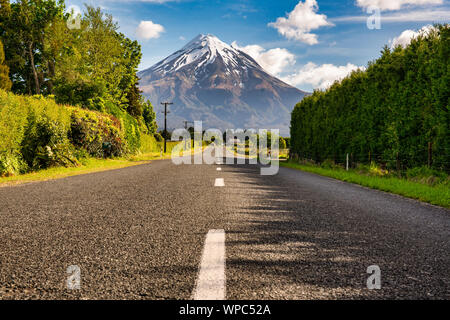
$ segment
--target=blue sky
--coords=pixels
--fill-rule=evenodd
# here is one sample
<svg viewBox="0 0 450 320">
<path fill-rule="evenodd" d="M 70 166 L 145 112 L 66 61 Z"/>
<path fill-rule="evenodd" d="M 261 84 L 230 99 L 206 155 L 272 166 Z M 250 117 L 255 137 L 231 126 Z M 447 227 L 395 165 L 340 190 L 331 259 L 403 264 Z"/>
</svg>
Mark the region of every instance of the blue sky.
<svg viewBox="0 0 450 320">
<path fill-rule="evenodd" d="M 102 7 L 104 11 L 112 14 L 119 24 L 122 32 L 131 38 L 139 40 L 143 50 L 143 58 L 140 69 L 146 69 L 182 47 L 198 34 L 213 34 L 225 42 L 232 43 L 250 54 L 273 74 L 301 89 L 309 91 L 315 88 L 324 88 L 331 82 L 343 76 L 355 68 L 366 66 L 368 61 L 375 59 L 384 45 L 393 43 L 404 44 L 421 28 L 435 22 L 450 22 L 450 0 L 277 0 L 80 0 L 68 0 L 67 5 L 75 5 L 82 8 L 84 3 Z M 367 19 L 379 11 L 381 19 L 381 29 L 368 29 Z M 370 5 L 375 5 L 376 11 L 366 12 Z"/>
</svg>

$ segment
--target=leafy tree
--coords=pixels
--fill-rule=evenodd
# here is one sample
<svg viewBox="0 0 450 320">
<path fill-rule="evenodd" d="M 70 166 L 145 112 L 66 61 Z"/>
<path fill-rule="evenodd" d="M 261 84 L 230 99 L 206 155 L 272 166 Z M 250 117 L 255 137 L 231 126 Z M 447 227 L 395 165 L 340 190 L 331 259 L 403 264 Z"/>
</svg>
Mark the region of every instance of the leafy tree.
<svg viewBox="0 0 450 320">
<path fill-rule="evenodd" d="M 279 139 L 279 149 L 285 149 L 287 148 L 286 141 L 283 137 L 280 136 Z"/>
<path fill-rule="evenodd" d="M 146 125 L 149 132 L 149 133 L 153 133 L 153 134 L 157 132 L 158 127 L 156 123 L 156 114 L 150 101 L 147 101 L 143 103 L 143 114 L 144 122 Z"/>
<path fill-rule="evenodd" d="M 5 0 L 0 0 L 0 39 L 4 41 L 5 48 L 6 64 L 9 66 L 13 93 L 54 95 L 57 103 L 77 105 L 81 107 L 111 114 L 123 120 L 130 146 L 139 147 L 140 130 L 153 133 L 157 130 L 152 104 L 146 101 L 138 87 L 137 69 L 142 58 L 141 47 L 137 41 L 133 41 L 118 32 L 118 26 L 111 15 L 103 13 L 101 9 L 87 5 L 81 19 L 80 29 L 68 28 L 67 23 L 71 14 L 65 12 L 64 0 L 19 0 L 12 2 Z"/>
<path fill-rule="evenodd" d="M 12 84 L 9 78 L 9 69 L 6 65 L 5 66 L 3 45 L 1 41 L 0 42 L 0 89 L 6 90 L 10 90 L 12 85 Z"/>
<path fill-rule="evenodd" d="M 44 44 L 47 30 L 58 21 L 62 19 L 65 6 L 63 0 L 20 0 L 10 3 L 9 1 L 1 0 L 0 19 L 1 23 L 0 36 L 4 42 L 6 59 L 13 82 L 13 91 L 20 93 L 37 94 L 45 93 L 49 74 L 48 56 Z"/>
</svg>

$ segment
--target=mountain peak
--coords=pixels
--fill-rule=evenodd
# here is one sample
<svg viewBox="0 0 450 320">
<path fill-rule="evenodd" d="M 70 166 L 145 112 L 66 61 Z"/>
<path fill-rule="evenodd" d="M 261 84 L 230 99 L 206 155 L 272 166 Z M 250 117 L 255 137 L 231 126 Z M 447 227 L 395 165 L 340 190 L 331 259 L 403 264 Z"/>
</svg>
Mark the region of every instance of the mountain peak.
<svg viewBox="0 0 450 320">
<path fill-rule="evenodd" d="M 190 65 L 196 65 L 195 70 L 199 69 L 215 62 L 219 56 L 224 62 L 229 71 L 238 66 L 237 57 L 241 54 L 237 50 L 224 42 L 212 34 L 199 34 L 181 49 L 149 69 L 153 72 L 157 72 L 163 75 L 173 72 L 179 71 L 181 69 Z M 258 66 L 255 61 L 248 59 L 250 64 L 254 66 Z"/>
<path fill-rule="evenodd" d="M 200 34 L 193 39 L 185 46 L 184 46 L 182 50 L 184 50 L 188 49 L 192 47 L 208 47 L 212 49 L 220 50 L 224 48 L 232 49 L 232 47 L 227 44 L 219 39 L 219 38 L 211 34 Z"/>
<path fill-rule="evenodd" d="M 283 134 L 288 134 L 290 113 L 296 103 L 302 99 L 305 93 L 268 74 L 253 58 L 210 34 L 200 34 L 190 41 L 184 47 L 150 68 L 137 74 L 141 78 L 140 86 L 146 96 L 159 105 L 159 101 L 166 100 L 173 101 L 172 116 L 169 121 L 169 126 L 175 127 L 180 126 L 182 120 L 203 120 L 205 127 L 225 129 L 232 128 L 280 128 Z"/>
</svg>

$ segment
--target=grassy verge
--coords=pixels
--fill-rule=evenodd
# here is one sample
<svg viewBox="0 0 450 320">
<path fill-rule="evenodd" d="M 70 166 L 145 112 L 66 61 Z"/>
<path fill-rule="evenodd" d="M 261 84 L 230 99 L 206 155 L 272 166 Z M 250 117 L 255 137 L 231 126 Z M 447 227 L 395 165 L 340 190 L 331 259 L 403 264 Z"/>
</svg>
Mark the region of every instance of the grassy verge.
<svg viewBox="0 0 450 320">
<path fill-rule="evenodd" d="M 82 165 L 78 167 L 55 167 L 20 175 L 8 177 L 0 177 L 0 187 L 21 184 L 30 182 L 50 180 L 91 173 L 117 169 L 141 164 L 146 162 L 144 161 L 134 161 L 127 159 L 97 159 L 91 158 L 83 161 Z"/>
<path fill-rule="evenodd" d="M 103 159 L 92 158 L 84 159 L 81 166 L 77 167 L 55 167 L 21 175 L 6 177 L 0 177 L 0 187 L 8 186 L 39 181 L 44 181 L 91 173 L 118 169 L 143 164 L 153 160 L 171 159 L 172 154 L 168 152 L 162 155 L 158 152 L 143 153 L 145 154 L 134 155 L 127 158 Z M 194 152 L 200 152 L 199 148 Z"/>
<path fill-rule="evenodd" d="M 289 162 L 281 162 L 280 166 L 296 169 L 329 177 L 347 182 L 361 185 L 367 187 L 400 195 L 447 208 L 450 208 L 450 188 L 446 185 L 442 184 L 433 186 L 417 182 L 410 181 L 406 179 L 389 176 L 384 177 L 380 176 L 371 176 L 363 175 L 353 171 L 348 171 L 341 169 L 328 169 L 316 166 Z"/>
</svg>

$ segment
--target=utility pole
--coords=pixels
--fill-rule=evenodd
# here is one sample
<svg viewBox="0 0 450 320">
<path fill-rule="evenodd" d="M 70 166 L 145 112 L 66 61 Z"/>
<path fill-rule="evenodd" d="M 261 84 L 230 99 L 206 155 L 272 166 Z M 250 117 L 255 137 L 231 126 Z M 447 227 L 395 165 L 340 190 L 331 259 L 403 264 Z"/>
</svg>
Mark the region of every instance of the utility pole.
<svg viewBox="0 0 450 320">
<path fill-rule="evenodd" d="M 164 111 L 161 113 L 164 113 L 165 118 L 165 122 L 164 131 L 165 135 L 167 135 L 167 114 L 170 113 L 167 109 L 167 108 L 169 105 L 173 105 L 173 103 L 165 102 L 164 102 L 160 104 L 163 105 L 164 105 Z M 164 137 L 164 153 L 168 152 L 167 151 L 167 137 Z"/>
</svg>

